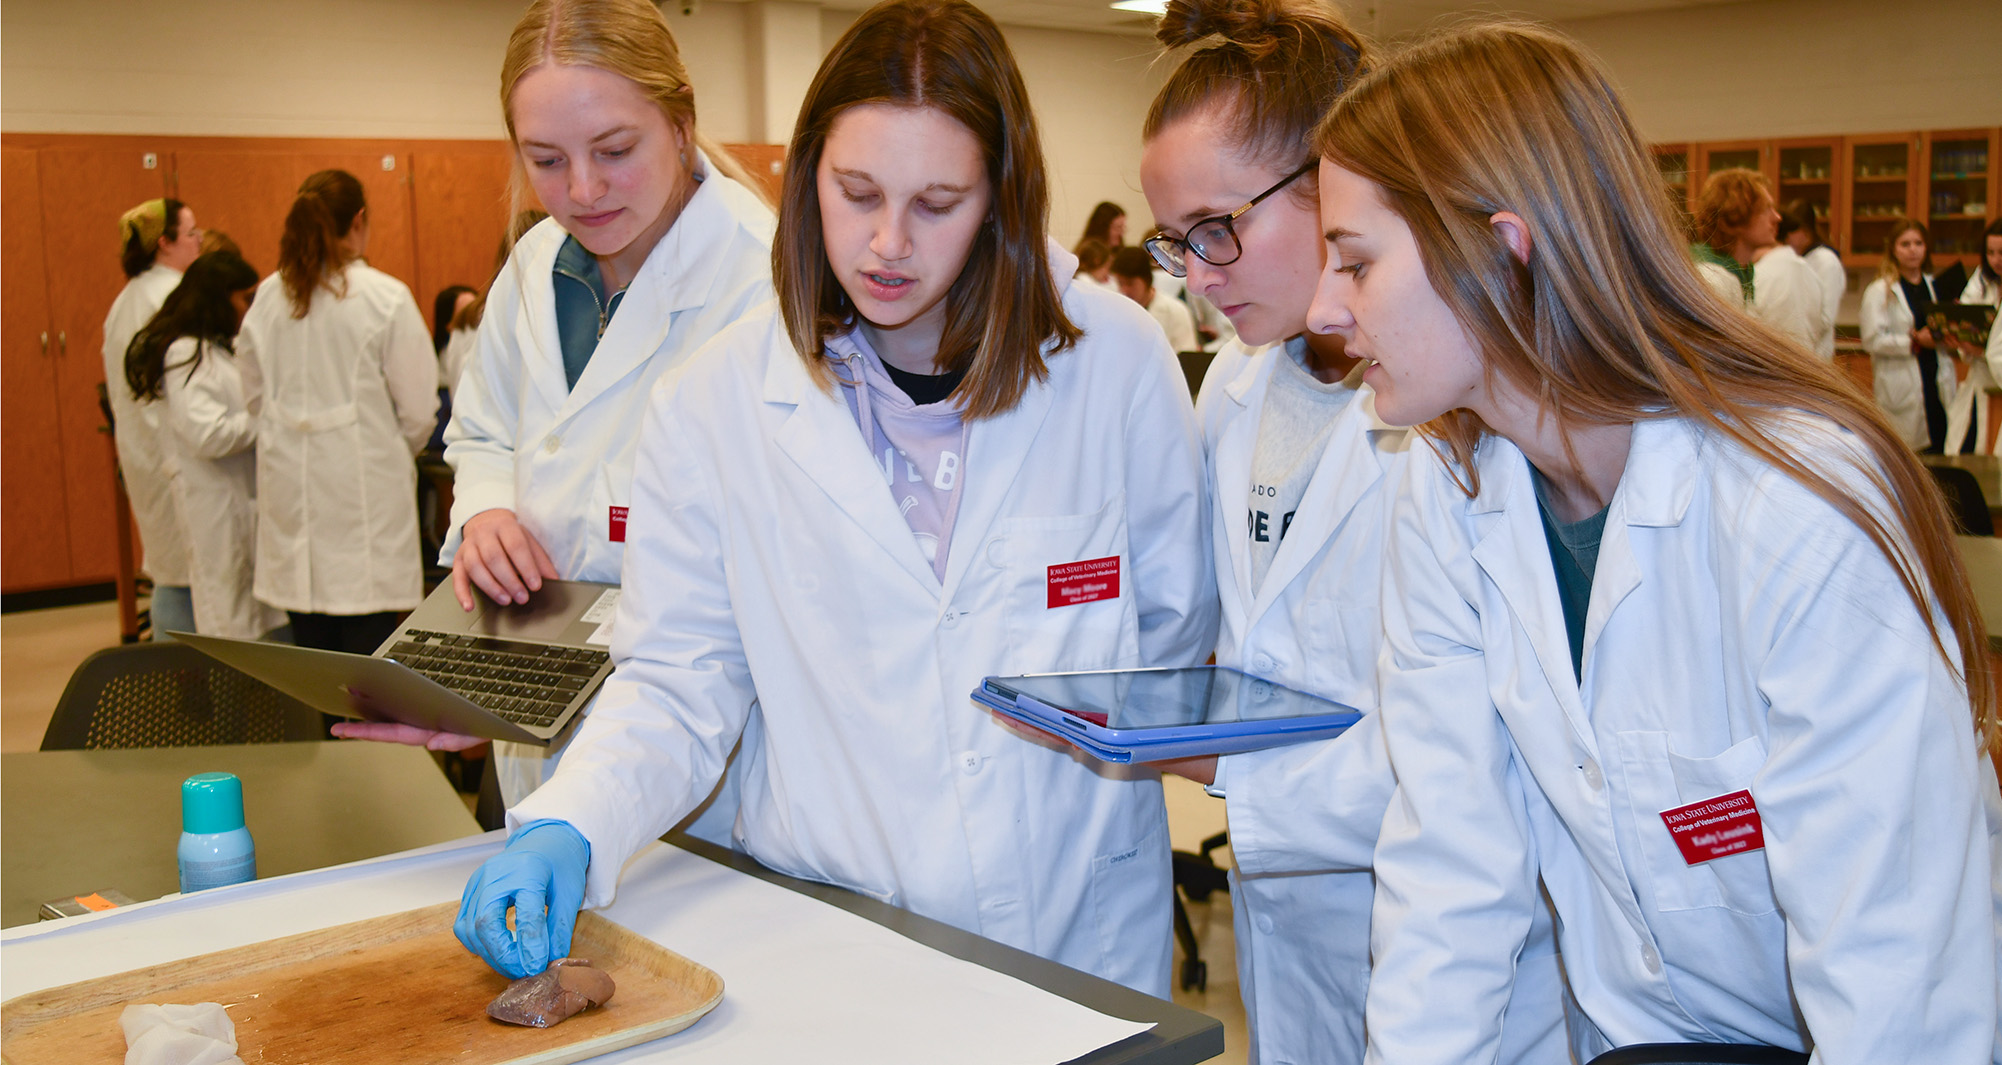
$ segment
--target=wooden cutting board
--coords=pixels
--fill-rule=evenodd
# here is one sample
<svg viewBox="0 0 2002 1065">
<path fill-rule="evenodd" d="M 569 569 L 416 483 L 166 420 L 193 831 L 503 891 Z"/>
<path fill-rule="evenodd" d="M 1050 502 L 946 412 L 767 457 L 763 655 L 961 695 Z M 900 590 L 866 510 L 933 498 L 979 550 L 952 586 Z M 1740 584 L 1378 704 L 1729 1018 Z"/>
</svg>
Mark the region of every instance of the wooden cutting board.
<svg viewBox="0 0 2002 1065">
<path fill-rule="evenodd" d="M 564 1065 L 681 1031 L 715 1007 L 724 993 L 719 975 L 593 913 L 580 914 L 571 955 L 589 959 L 617 983 L 612 1000 L 549 1029 L 522 1028 L 487 1018 L 484 1008 L 509 982 L 461 946 L 450 929 L 459 904 L 447 904 L 311 932 L 19 996 L 0 1006 L 0 1058 L 8 1065 L 118 1065 L 126 1052 L 118 1017 L 127 1004 L 220 1002 L 228 1008 L 245 1065 L 380 1065 L 384 1063 L 475 1065 Z"/>
</svg>

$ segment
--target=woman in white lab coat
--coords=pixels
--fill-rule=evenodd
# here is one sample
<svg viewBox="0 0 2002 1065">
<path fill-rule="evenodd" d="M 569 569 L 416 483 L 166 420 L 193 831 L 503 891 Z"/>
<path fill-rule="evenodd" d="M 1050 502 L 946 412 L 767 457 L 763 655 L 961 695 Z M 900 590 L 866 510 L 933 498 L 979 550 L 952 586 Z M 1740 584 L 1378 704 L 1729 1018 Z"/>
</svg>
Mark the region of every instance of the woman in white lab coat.
<svg viewBox="0 0 2002 1065">
<path fill-rule="evenodd" d="M 1928 328 L 1915 317 L 1914 298 L 1922 308 L 1941 298 L 1933 289 L 1928 233 L 1921 222 L 1904 218 L 1892 225 L 1877 277 L 1865 287 L 1859 307 L 1862 344 L 1871 357 L 1876 401 L 1910 447 L 1922 453 L 1941 453 L 1948 437 L 1946 407 L 1954 401 L 1957 377 L 1951 357 L 1943 357 Z"/>
<path fill-rule="evenodd" d="M 500 78 L 505 113 L 523 180 L 551 216 L 521 233 L 482 302 L 476 354 L 459 378 L 445 456 L 455 470 L 452 527 L 442 551 L 462 604 L 471 609 L 474 586 L 498 602 L 521 601 L 547 578 L 618 583 L 623 561 L 632 472 L 644 412 L 653 384 L 749 308 L 769 300 L 772 215 L 739 163 L 696 131 L 695 101 L 678 48 L 660 12 L 645 0 L 589 0 L 559 5 L 543 0 L 529 7 L 510 39 Z M 538 786 L 561 751 L 503 743 L 494 754 L 501 800 L 512 804 Z M 335 734 L 425 744 L 438 749 L 469 749 L 485 741 L 395 725 L 341 723 Z M 725 841 L 734 806 L 723 802 L 710 810 L 717 823 L 700 834 Z"/>
<path fill-rule="evenodd" d="M 233 340 L 259 280 L 254 270 L 234 251 L 216 251 L 195 259 L 158 313 L 131 341 L 121 380 L 142 403 L 160 403 L 164 409 L 159 420 L 167 460 L 175 471 L 172 488 L 179 519 L 188 531 L 194 632 L 254 640 L 285 623 L 284 615 L 254 599 L 252 587 L 255 528 L 256 422 L 244 403 Z"/>
<path fill-rule="evenodd" d="M 1811 346 L 1823 358 L 1832 359 L 1835 353 L 1834 340 L 1835 322 L 1842 298 L 1847 289 L 1848 279 L 1839 254 L 1823 240 L 1816 205 L 1806 200 L 1797 199 L 1788 203 L 1780 213 L 1779 239 L 1798 256 L 1817 280 L 1823 301 L 1819 329 Z"/>
<path fill-rule="evenodd" d="M 1378 590 L 1389 505 L 1407 460 L 1409 432 L 1376 418 L 1372 390 L 1359 382 L 1362 366 L 1335 335 L 1308 333 L 1305 317 L 1324 260 L 1310 135 L 1320 116 L 1369 63 L 1365 45 L 1332 8 L 1307 0 L 1250 5 L 1222 0 L 1174 0 L 1156 32 L 1169 49 L 1200 43 L 1168 76 L 1147 118 L 1140 178 L 1157 227 L 1142 243 L 1165 271 L 1186 278 L 1190 292 L 1229 310 L 1236 334 L 1211 363 L 1197 405 L 1205 445 L 1222 624 L 1216 661 L 1363 710 L 1374 711 L 1382 624 Z M 1338 739 L 1171 766 L 1228 799 L 1236 964 L 1256 1062 L 1331 1065 L 1362 1060 L 1374 843 L 1394 781 L 1373 713 Z M 1547 915 L 1520 966 L 1503 1062 L 1546 1062 L 1565 1056 L 1556 942 Z"/>
<path fill-rule="evenodd" d="M 741 733 L 738 846 L 775 870 L 844 887 L 1156 994 L 1166 994 L 1171 951 L 1169 853 L 1159 780 L 1025 740 L 977 708 L 968 695 L 989 674 L 1197 663 L 1213 646 L 1216 614 L 1198 440 L 1183 378 L 1152 320 L 1126 300 L 1072 282 L 1075 259 L 1046 240 L 1047 189 L 1028 95 L 996 24 L 959 0 L 907 0 L 871 8 L 836 43 L 811 86 L 792 141 L 774 257 L 779 299 L 730 327 L 653 392 L 634 476 L 630 545 L 611 651 L 617 668 L 551 779 L 508 813 L 514 836 L 468 885 L 457 927 L 461 940 L 506 973 L 535 972 L 566 947 L 577 906 L 609 903 L 622 865 L 707 795 Z M 550 912 L 515 941 L 502 916 L 518 898 Z"/>
<path fill-rule="evenodd" d="M 1960 454 L 1964 442 L 1970 443 L 1968 453 L 1993 454 L 1991 435 L 1994 431 L 1988 392 L 2002 382 L 2002 363 L 1996 363 L 1985 354 L 1994 347 L 1992 329 L 1988 345 L 1963 343 L 1947 337 L 1942 341 L 1969 365 L 1967 378 L 1958 384 L 1948 413 L 1947 454 Z M 2002 303 L 2002 220 L 1990 223 L 1984 235 L 1983 258 L 1957 299 L 1960 304 L 1992 306 Z M 1974 434 L 1970 442 L 1967 434 L 1971 424 Z"/>
<path fill-rule="evenodd" d="M 1381 417 L 1426 424 L 1393 516 L 1384 593 L 1386 632 L 1379 715 L 1398 783 L 1379 840 L 1368 1028 L 1372 1060 L 1417 1064 L 1493 1060 L 1518 952 L 1545 891 L 1556 910 L 1578 1062 L 1619 1046 L 1659 1042 L 1763 1044 L 1824 1062 L 1993 1061 L 1998 1010 L 1993 837 L 2002 798 L 1981 746 L 1994 731 L 1994 699 L 1982 623 L 1936 489 L 1890 427 L 1825 360 L 1721 300 L 1695 276 L 1658 189 L 1658 174 L 1603 67 L 1549 30 L 1506 25 L 1456 30 L 1399 53 L 1343 96 L 1320 129 L 1322 218 L 1333 249 L 1309 320 L 1367 359 Z"/>
<path fill-rule="evenodd" d="M 119 220 L 122 268 L 128 280 L 112 304 L 103 326 L 103 358 L 120 472 L 138 526 L 143 554 L 139 566 L 154 583 L 150 611 L 152 633 L 157 638 L 169 631 L 187 631 L 195 625 L 191 602 L 189 544 L 171 493 L 173 471 L 158 424 L 158 410 L 143 404 L 124 386 L 126 357 L 133 337 L 154 315 L 200 252 L 202 236 L 192 209 L 177 199 L 151 199 L 128 210 Z"/>
<path fill-rule="evenodd" d="M 291 614 L 294 637 L 300 645 L 371 654 L 423 596 L 415 500 L 415 456 L 430 438 L 438 405 L 436 361 L 421 314 L 405 284 L 365 263 L 369 226 L 363 187 L 351 173 L 329 169 L 306 178 L 286 218 L 278 272 L 266 279 L 242 325 L 238 344 L 245 402 L 258 416 L 256 598 Z"/>
</svg>

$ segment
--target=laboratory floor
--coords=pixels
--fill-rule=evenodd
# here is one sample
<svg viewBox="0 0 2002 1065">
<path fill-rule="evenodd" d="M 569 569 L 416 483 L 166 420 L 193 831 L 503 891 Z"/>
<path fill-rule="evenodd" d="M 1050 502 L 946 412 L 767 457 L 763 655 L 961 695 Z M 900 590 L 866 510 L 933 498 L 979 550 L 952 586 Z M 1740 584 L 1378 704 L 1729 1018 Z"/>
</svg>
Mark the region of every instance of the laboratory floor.
<svg viewBox="0 0 2002 1065">
<path fill-rule="evenodd" d="M 118 644 L 116 604 L 98 603 L 0 615 L 0 752 L 36 751 L 69 675 L 91 652 Z M 1176 1003 L 1218 1018 L 1225 1026 L 1225 1053 L 1212 1061 L 1228 1065 L 1243 1065 L 1247 1052 L 1246 1026 L 1236 978 L 1229 893 L 1217 892 L 1208 902 L 1189 904 L 1188 911 L 1209 976 L 1206 991 L 1174 991 Z M 1224 830 L 1224 803 L 1205 794 L 1200 786 L 1171 776 L 1165 780 L 1171 839 L 1175 849 L 1198 852 L 1202 840 Z M 1229 851 L 1214 852 L 1219 864 L 1229 864 Z M 1182 953 L 1176 950 L 1177 973 Z"/>
</svg>

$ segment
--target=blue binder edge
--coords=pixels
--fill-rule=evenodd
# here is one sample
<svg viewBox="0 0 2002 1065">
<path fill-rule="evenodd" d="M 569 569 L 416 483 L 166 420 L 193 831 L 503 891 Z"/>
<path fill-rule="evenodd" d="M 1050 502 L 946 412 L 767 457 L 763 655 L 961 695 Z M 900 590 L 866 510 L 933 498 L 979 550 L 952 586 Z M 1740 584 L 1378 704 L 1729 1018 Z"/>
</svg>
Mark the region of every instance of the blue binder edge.
<svg viewBox="0 0 2002 1065">
<path fill-rule="evenodd" d="M 985 681 L 970 694 L 973 701 L 1008 717 L 1060 737 L 1106 763 L 1121 764 L 1240 753 L 1337 736 L 1362 719 L 1361 712 L 1349 712 L 1273 721 L 1206 724 L 1142 730 L 1118 730 L 1099 726 L 1027 696 L 1005 697 L 989 690 Z"/>
</svg>

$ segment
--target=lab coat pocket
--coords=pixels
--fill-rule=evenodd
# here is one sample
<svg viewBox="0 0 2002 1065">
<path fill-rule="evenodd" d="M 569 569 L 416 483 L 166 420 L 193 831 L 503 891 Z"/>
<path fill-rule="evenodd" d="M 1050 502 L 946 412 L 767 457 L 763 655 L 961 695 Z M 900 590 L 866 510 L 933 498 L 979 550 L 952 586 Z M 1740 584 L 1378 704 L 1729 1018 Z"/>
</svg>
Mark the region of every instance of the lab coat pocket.
<svg viewBox="0 0 2002 1065">
<path fill-rule="evenodd" d="M 985 545 L 987 563 L 1004 571 L 1010 672 L 1043 672 L 1121 668 L 1140 665 L 1133 574 L 1128 555 L 1124 493 L 1088 514 L 1014 518 L 996 522 L 996 536 Z"/>
<path fill-rule="evenodd" d="M 1152 946 L 1166 943 L 1161 905 L 1168 901 L 1161 889 L 1172 891 L 1171 850 L 1163 818 L 1136 843 L 1092 857 L 1092 895 L 1098 947 L 1107 966 L 1101 973 L 1117 972 L 1130 983 L 1142 974 L 1153 978 Z M 1153 979 L 1131 986 L 1146 986 Z"/>
<path fill-rule="evenodd" d="M 1667 732 L 1621 732 L 1618 737 L 1634 827 L 1660 912 L 1718 907 L 1744 915 L 1764 915 L 1777 909 L 1764 849 L 1724 856 L 1692 865 L 1687 863 L 1660 813 L 1748 789 L 1766 759 L 1766 749 L 1759 737 L 1748 737 L 1710 758 L 1693 758 L 1672 751 Z"/>
<path fill-rule="evenodd" d="M 1376 604 L 1317 598 L 1305 604 L 1305 641 L 1302 647 L 1304 691 L 1367 710 L 1375 705 L 1375 662 L 1382 639 L 1381 611 Z"/>
</svg>

